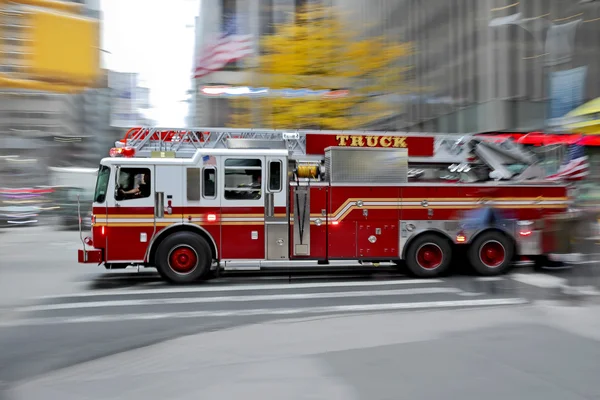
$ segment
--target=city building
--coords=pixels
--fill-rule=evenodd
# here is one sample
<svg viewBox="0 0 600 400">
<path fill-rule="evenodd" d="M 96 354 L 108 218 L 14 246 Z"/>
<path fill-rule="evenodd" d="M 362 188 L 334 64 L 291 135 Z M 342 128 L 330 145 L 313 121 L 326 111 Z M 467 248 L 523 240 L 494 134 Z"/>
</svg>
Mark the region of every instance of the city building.
<svg viewBox="0 0 600 400">
<path fill-rule="evenodd" d="M 260 38 L 265 35 L 274 33 L 274 24 L 285 22 L 289 16 L 310 0 L 204 0 L 200 2 L 201 8 L 195 24 L 195 60 L 199 57 L 203 48 L 210 46 L 212 40 L 225 30 L 229 17 L 234 16 L 238 33 L 252 35 L 253 54 L 260 53 Z M 252 73 L 247 68 L 252 66 L 250 58 L 230 63 L 220 70 L 213 72 L 206 76 L 193 79 L 192 86 L 194 92 L 191 101 L 191 120 L 194 126 L 208 126 L 215 127 L 226 126 L 231 112 L 229 99 L 224 98 L 207 97 L 202 94 L 202 87 L 209 85 L 224 85 L 235 86 L 251 81 Z"/>
<path fill-rule="evenodd" d="M 390 129 L 435 132 L 466 132 L 555 130 L 566 113 L 581 104 L 600 96 L 600 43 L 596 39 L 600 32 L 600 1 L 596 0 L 449 0 L 333 0 L 351 24 L 360 27 L 370 27 L 366 34 L 384 35 L 391 40 L 412 42 L 417 52 L 406 61 L 413 69 L 406 82 L 412 93 L 390 96 L 389 101 L 398 105 L 398 113 L 391 118 L 374 124 L 373 129 Z M 272 0 L 204 0 L 197 24 L 197 49 L 206 43 L 211 34 L 218 31 L 228 10 L 245 16 L 248 31 L 256 38 L 272 32 L 273 25 L 299 4 L 295 0 Z M 195 80 L 194 125 L 225 126 L 229 113 L 227 98 L 206 98 L 199 90 L 206 85 L 235 85 L 248 79 L 242 63 L 228 65 L 226 69 Z"/>
<path fill-rule="evenodd" d="M 594 39 L 600 34 L 600 2 L 593 0 L 530 0 L 521 2 L 510 0 L 391 0 L 349 0 L 344 2 L 349 9 L 359 9 L 360 13 L 353 13 L 364 22 L 371 20 L 381 21 L 372 30 L 375 34 L 382 33 L 390 37 L 413 42 L 417 50 L 411 60 L 413 66 L 412 83 L 415 89 L 411 96 L 396 96 L 401 111 L 396 121 L 396 129 L 466 133 L 466 132 L 552 130 L 559 119 L 576 106 L 600 96 L 600 42 Z"/>
<path fill-rule="evenodd" d="M 77 108 L 75 98 L 62 94 L 40 93 L 17 91 L 0 91 L 0 155 L 8 171 L 13 171 L 16 167 L 25 168 L 30 173 L 21 175 L 18 185 L 25 186 L 45 184 L 44 178 L 47 167 L 56 154 L 54 150 L 61 145 L 55 141 L 55 137 L 65 137 L 74 138 L 81 134 L 79 129 Z M 6 176 L 0 176 L 0 187 L 10 179 L 14 183 L 14 175 L 8 172 Z M 21 160 L 35 160 L 25 162 Z"/>
<path fill-rule="evenodd" d="M 88 90 L 80 94 L 65 94 L 15 89 L 4 89 L 0 87 L 0 187 L 4 185 L 30 186 L 47 184 L 47 166 L 85 166 L 96 165 L 100 157 L 98 149 L 106 147 L 102 144 L 107 130 L 110 111 L 106 104 L 110 97 L 106 76 L 97 89 Z M 23 30 L 24 22 L 19 13 L 8 8 L 3 10 L 0 20 L 3 44 L 0 71 L 13 78 L 28 79 L 22 68 L 25 35 Z M 101 20 L 100 0 L 78 0 L 73 2 L 84 4 L 84 15 Z"/>
</svg>

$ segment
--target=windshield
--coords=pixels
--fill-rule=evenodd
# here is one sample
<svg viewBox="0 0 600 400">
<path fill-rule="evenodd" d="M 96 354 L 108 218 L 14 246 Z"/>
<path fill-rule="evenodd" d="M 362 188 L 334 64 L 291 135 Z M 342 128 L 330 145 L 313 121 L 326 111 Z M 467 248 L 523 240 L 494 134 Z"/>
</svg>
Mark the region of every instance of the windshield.
<svg viewBox="0 0 600 400">
<path fill-rule="evenodd" d="M 94 202 L 98 203 L 102 203 L 105 201 L 107 192 L 110 175 L 110 168 L 106 166 L 101 165 L 99 169 L 94 196 Z"/>
</svg>

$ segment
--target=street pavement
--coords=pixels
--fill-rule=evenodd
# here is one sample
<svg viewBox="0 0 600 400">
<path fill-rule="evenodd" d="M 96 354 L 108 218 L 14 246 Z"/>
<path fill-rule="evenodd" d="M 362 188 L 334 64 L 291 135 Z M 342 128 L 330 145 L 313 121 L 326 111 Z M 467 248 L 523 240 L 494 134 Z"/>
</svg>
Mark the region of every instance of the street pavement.
<svg viewBox="0 0 600 400">
<path fill-rule="evenodd" d="M 188 336 L 66 368 L 15 385 L 7 394 L 9 399 L 145 399 L 149 398 L 194 399 L 198 398 L 245 399 L 283 398 L 288 399 L 438 399 L 447 398 L 504 400 L 508 398 L 554 400 L 600 398 L 600 385 L 597 380 L 597 361 L 600 356 L 600 308 L 583 309 L 549 304 L 523 306 L 362 314 L 266 321 Z"/>
<path fill-rule="evenodd" d="M 440 390 L 471 398 L 457 383 L 472 373 L 477 376 L 471 394 L 489 385 L 490 377 L 517 379 L 508 371 L 516 366 L 504 359 L 514 341 L 519 356 L 538 360 L 526 368 L 542 365 L 547 353 L 555 362 L 582 363 L 594 354 L 595 338 L 579 338 L 583 359 L 553 353 L 561 341 L 570 340 L 562 327 L 546 326 L 551 319 L 539 312 L 539 301 L 557 296 L 565 278 L 519 270 L 508 276 L 488 278 L 461 276 L 424 280 L 408 278 L 390 270 L 289 274 L 231 274 L 202 284 L 181 287 L 165 285 L 154 271 L 112 271 L 76 264 L 77 233 L 41 231 L 23 229 L 0 239 L 0 350 L 0 385 L 12 386 L 11 398 L 78 398 L 155 398 L 166 389 L 176 394 L 167 398 L 192 398 L 199 393 L 216 398 L 233 398 L 249 388 L 260 394 L 262 385 L 272 387 L 274 397 L 294 398 L 300 392 L 333 398 L 398 398 L 399 391 L 415 398 L 439 398 Z M 429 367 L 432 377 L 452 376 L 436 390 L 421 377 Z M 545 386 L 522 379 L 523 388 Z M 493 364 L 488 376 L 480 371 L 489 361 Z M 498 390 L 506 396 L 515 394 L 508 389 Z M 228 380 L 235 383 L 227 387 L 217 385 Z M 444 357 L 457 363 L 454 369 Z"/>
</svg>

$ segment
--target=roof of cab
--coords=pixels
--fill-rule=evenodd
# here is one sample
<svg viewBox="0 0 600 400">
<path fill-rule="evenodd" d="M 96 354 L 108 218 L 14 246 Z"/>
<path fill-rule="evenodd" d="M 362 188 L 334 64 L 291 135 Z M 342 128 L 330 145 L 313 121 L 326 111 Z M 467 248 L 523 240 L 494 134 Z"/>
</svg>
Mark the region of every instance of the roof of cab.
<svg viewBox="0 0 600 400">
<path fill-rule="evenodd" d="M 203 156 L 220 156 L 243 157 L 258 157 L 262 156 L 273 157 L 288 157 L 291 153 L 287 150 L 265 149 L 198 149 L 192 157 L 178 158 L 162 158 L 140 157 L 106 157 L 101 160 L 101 164 L 106 165 L 138 165 L 142 164 L 167 165 L 199 165 Z"/>
</svg>

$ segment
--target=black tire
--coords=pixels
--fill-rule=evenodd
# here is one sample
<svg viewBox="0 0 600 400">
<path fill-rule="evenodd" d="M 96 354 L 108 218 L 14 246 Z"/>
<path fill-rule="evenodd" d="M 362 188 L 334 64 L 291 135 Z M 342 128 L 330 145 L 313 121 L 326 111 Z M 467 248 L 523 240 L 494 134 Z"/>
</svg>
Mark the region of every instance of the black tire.
<svg viewBox="0 0 600 400">
<path fill-rule="evenodd" d="M 417 238 L 410 243 L 406 255 L 406 265 L 411 273 L 417 277 L 426 278 L 430 278 L 439 276 L 447 271 L 451 265 L 452 255 L 452 247 L 449 241 L 446 239 L 434 234 L 426 234 Z"/>
<path fill-rule="evenodd" d="M 502 233 L 494 231 L 485 232 L 475 238 L 469 248 L 468 253 L 469 262 L 476 273 L 485 276 L 489 276 L 500 275 L 506 272 L 511 265 L 514 253 L 514 246 L 511 240 Z"/>
<path fill-rule="evenodd" d="M 212 261 L 212 253 L 210 247 L 204 238 L 196 234 L 189 232 L 178 232 L 168 236 L 162 241 L 159 246 L 155 257 L 157 269 L 162 278 L 172 283 L 181 284 L 191 283 L 199 280 L 205 277 L 209 274 Z"/>
</svg>

